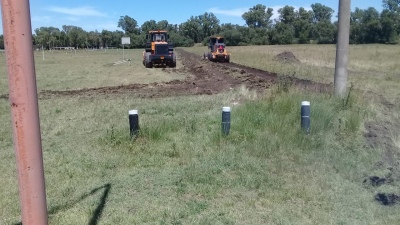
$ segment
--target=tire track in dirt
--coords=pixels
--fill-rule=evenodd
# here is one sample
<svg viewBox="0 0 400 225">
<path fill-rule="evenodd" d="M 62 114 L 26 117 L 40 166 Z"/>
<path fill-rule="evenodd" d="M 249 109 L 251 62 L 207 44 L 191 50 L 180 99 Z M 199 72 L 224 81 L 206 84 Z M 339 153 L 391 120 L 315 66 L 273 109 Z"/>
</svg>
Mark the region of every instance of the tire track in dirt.
<svg viewBox="0 0 400 225">
<path fill-rule="evenodd" d="M 280 76 L 274 73 L 234 63 L 217 63 L 202 59 L 202 57 L 193 53 L 188 52 L 177 48 L 178 58 L 184 66 L 180 68 L 162 68 L 165 72 L 172 73 L 186 73 L 192 75 L 184 80 L 175 80 L 167 82 L 163 82 L 147 84 L 134 84 L 93 88 L 86 88 L 74 90 L 65 90 L 61 91 L 53 90 L 42 90 L 38 92 L 39 99 L 44 99 L 53 97 L 72 96 L 70 97 L 84 96 L 115 95 L 128 93 L 140 97 L 148 98 L 187 95 L 216 94 L 244 84 L 250 89 L 264 90 L 279 81 Z M 332 86 L 307 80 L 298 79 L 294 77 L 286 77 L 287 80 L 298 87 L 319 92 L 328 92 L 332 90 Z M 2 94 L 0 98 L 8 98 L 8 94 Z M 152 68 L 156 70 L 161 68 Z"/>
</svg>

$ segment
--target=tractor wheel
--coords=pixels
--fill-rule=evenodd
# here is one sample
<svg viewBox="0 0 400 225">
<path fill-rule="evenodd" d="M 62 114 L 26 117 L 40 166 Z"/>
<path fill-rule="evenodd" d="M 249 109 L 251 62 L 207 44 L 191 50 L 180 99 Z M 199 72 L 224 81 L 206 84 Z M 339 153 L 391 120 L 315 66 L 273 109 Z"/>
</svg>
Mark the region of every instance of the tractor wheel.
<svg viewBox="0 0 400 225">
<path fill-rule="evenodd" d="M 152 68 L 153 67 L 152 63 L 150 59 L 150 53 L 146 53 L 145 60 L 145 67 L 148 68 Z"/>
<path fill-rule="evenodd" d="M 208 60 L 211 61 L 212 61 L 212 57 L 210 53 L 208 53 L 207 56 Z"/>
<path fill-rule="evenodd" d="M 176 56 L 174 53 L 173 57 L 173 61 L 169 63 L 169 65 L 171 68 L 175 68 L 176 66 Z"/>
<path fill-rule="evenodd" d="M 229 54 L 225 60 L 226 63 L 230 63 L 230 57 Z"/>
</svg>

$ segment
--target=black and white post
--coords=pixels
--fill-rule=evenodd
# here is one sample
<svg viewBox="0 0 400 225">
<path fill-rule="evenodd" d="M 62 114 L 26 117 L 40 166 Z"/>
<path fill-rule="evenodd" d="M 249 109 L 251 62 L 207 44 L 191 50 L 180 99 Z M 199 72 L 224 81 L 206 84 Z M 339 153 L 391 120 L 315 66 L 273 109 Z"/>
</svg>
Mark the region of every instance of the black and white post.
<svg viewBox="0 0 400 225">
<path fill-rule="evenodd" d="M 223 107 L 222 110 L 222 134 L 227 135 L 229 134 L 230 129 L 230 125 L 231 115 L 230 117 L 231 108 L 229 107 Z"/>
<path fill-rule="evenodd" d="M 138 110 L 129 110 L 129 118 L 130 132 L 130 136 L 131 138 L 137 136 L 139 131 L 139 121 Z"/>
<path fill-rule="evenodd" d="M 308 135 L 310 132 L 310 102 L 308 101 L 302 101 L 301 104 L 301 126 L 302 130 L 304 130 Z"/>
</svg>

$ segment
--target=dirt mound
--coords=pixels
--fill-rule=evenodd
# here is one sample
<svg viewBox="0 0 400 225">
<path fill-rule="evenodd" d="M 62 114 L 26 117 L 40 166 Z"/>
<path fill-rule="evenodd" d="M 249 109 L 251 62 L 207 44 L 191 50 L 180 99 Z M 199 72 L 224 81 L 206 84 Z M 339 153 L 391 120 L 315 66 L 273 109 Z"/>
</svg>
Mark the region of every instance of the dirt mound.
<svg viewBox="0 0 400 225">
<path fill-rule="evenodd" d="M 274 60 L 286 63 L 300 63 L 300 59 L 299 61 L 292 52 L 289 51 L 285 51 L 279 54 L 274 57 Z"/>
</svg>

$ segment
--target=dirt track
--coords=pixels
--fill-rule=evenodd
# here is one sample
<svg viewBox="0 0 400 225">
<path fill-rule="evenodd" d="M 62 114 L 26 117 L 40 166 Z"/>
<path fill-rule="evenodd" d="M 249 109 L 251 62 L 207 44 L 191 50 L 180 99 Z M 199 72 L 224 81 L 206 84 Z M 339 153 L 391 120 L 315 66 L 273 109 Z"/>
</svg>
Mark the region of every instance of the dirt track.
<svg viewBox="0 0 400 225">
<path fill-rule="evenodd" d="M 181 49 L 177 49 L 179 55 L 179 59 L 182 63 L 183 67 L 177 69 L 167 68 L 154 68 L 161 69 L 169 73 L 183 72 L 192 75 L 184 80 L 175 80 L 168 82 L 145 84 L 131 84 L 127 85 L 92 88 L 87 88 L 75 90 L 60 91 L 52 90 L 45 90 L 39 91 L 39 99 L 61 96 L 92 96 L 116 94 L 131 93 L 139 97 L 160 97 L 186 95 L 208 94 L 209 95 L 219 93 L 242 84 L 246 85 L 248 88 L 262 90 L 267 88 L 278 81 L 278 76 L 277 74 L 233 63 L 216 63 L 210 62 L 195 54 L 187 52 Z M 304 88 L 319 92 L 327 92 L 333 89 L 331 86 L 317 83 L 311 81 L 298 79 L 289 76 L 290 82 L 301 88 Z M 8 98 L 8 95 L 0 95 L 0 98 Z"/>
</svg>

